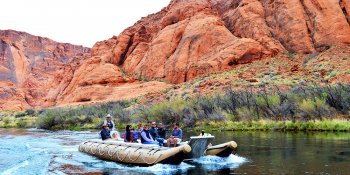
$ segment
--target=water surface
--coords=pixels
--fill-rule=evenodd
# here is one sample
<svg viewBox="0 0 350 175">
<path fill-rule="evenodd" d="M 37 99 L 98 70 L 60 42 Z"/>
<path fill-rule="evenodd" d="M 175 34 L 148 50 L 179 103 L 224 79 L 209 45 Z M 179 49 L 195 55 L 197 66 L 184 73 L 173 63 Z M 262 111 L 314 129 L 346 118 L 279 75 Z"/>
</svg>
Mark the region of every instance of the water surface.
<svg viewBox="0 0 350 175">
<path fill-rule="evenodd" d="M 213 142 L 214 145 L 232 140 L 236 141 L 239 147 L 238 153 L 227 158 L 221 158 L 213 156 L 206 156 L 189 163 L 183 163 L 177 166 L 160 164 L 149 167 L 130 166 L 102 160 L 78 151 L 78 144 L 87 139 L 92 139 L 97 137 L 96 131 L 61 131 L 55 132 L 33 129 L 26 130 L 16 129 L 0 129 L 0 175 L 25 174 L 118 174 L 136 175 L 161 174 L 194 174 L 203 175 L 208 174 L 212 175 L 221 174 L 350 174 L 350 133 L 307 133 L 261 132 L 217 132 L 211 133 L 216 136 Z M 184 138 L 198 134 L 191 132 L 184 132 Z"/>
</svg>

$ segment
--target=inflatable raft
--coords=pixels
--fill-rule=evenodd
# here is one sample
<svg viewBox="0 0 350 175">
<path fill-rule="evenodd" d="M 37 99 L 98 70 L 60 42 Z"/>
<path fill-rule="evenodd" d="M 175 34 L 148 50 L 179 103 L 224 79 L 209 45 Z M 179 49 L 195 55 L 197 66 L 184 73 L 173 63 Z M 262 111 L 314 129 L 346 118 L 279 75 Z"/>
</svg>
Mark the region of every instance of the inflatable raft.
<svg viewBox="0 0 350 175">
<path fill-rule="evenodd" d="M 233 153 L 237 148 L 237 146 L 236 142 L 232 141 L 229 142 L 213 146 L 208 146 L 205 153 L 207 155 L 213 155 L 221 157 L 227 157 Z"/>
<path fill-rule="evenodd" d="M 86 141 L 80 144 L 79 151 L 92 155 L 105 160 L 108 160 L 126 164 L 136 164 L 140 166 L 148 166 L 153 165 L 159 163 L 168 164 L 172 164 L 176 165 L 181 163 L 185 159 L 187 154 L 191 152 L 191 148 L 188 144 L 184 144 L 174 148 L 160 147 L 157 145 L 148 145 L 137 143 L 127 143 L 119 141 L 107 140 L 109 141 L 102 141 L 99 139 L 95 139 Z"/>
<path fill-rule="evenodd" d="M 167 164 L 172 164 L 176 165 L 181 163 L 183 161 L 190 161 L 193 159 L 198 158 L 205 155 L 214 155 L 222 157 L 228 157 L 234 151 L 238 148 L 236 142 L 232 141 L 214 146 L 209 146 L 214 137 L 210 135 L 211 136 L 202 136 L 190 137 L 190 141 L 179 143 L 179 147 L 175 147 L 168 148 L 167 146 L 161 147 L 157 145 L 153 145 L 137 143 L 125 143 L 122 139 L 112 140 L 103 141 L 99 139 L 95 139 L 86 141 L 80 144 L 79 151 L 95 156 L 101 159 L 113 161 L 120 163 L 129 164 L 133 164 L 141 166 L 148 166 L 153 165 L 158 163 Z M 166 145 L 166 141 L 164 141 L 164 145 Z"/>
</svg>

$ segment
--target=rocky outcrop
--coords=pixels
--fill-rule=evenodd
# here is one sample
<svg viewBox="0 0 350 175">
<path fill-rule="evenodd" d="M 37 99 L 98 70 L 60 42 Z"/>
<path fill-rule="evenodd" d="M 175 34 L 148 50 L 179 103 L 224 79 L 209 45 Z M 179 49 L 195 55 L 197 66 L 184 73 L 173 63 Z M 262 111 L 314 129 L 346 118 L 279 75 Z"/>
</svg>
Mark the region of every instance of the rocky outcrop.
<svg viewBox="0 0 350 175">
<path fill-rule="evenodd" d="M 147 93 L 158 92 L 163 89 L 171 87 L 172 85 L 161 82 L 154 81 L 152 82 L 134 82 L 135 80 L 123 74 L 123 73 L 119 67 L 113 64 L 104 61 L 98 57 L 93 57 L 82 64 L 75 72 L 74 76 L 65 90 L 58 96 L 57 100 L 57 104 L 62 105 L 77 104 L 89 102 L 90 103 L 105 101 L 116 101 L 118 100 L 135 98 L 147 94 Z"/>
<path fill-rule="evenodd" d="M 58 43 L 49 39 L 31 35 L 26 33 L 9 30 L 0 31 L 0 110 L 8 109 L 15 110 L 21 110 L 39 106 L 46 107 L 55 104 L 57 96 L 67 87 L 71 80 L 75 70 L 83 60 L 89 56 L 90 49 L 85 47 L 62 43 Z"/>
<path fill-rule="evenodd" d="M 331 45 L 338 43 L 350 43 L 350 27 L 348 21 L 348 16 L 349 3 L 342 1 L 314 0 L 310 1 L 288 0 L 172 0 L 168 6 L 161 11 L 144 18 L 121 33 L 118 37 L 114 37 L 106 41 L 97 43 L 92 49 L 100 52 L 104 47 L 103 60 L 118 66 L 129 74 L 136 76 L 141 76 L 151 79 L 160 79 L 175 83 L 185 82 L 196 76 L 216 72 L 221 72 L 232 68 L 237 64 L 250 62 L 254 60 L 273 56 L 285 52 L 312 53 L 326 49 Z"/>
<path fill-rule="evenodd" d="M 23 110 L 33 108 L 44 108 L 58 105 L 63 106 L 69 106 L 88 102 L 92 103 L 104 101 L 113 101 L 134 98 L 151 93 L 156 93 L 172 85 L 156 81 L 144 82 L 136 81 L 125 72 L 117 65 L 111 63 L 105 58 L 110 58 L 111 52 L 107 52 L 117 43 L 115 37 L 103 42 L 96 43 L 93 50 L 80 46 L 62 43 L 58 43 L 49 39 L 31 35 L 24 32 L 19 32 L 10 30 L 0 31 L 0 110 Z"/>
<path fill-rule="evenodd" d="M 225 22 L 228 29 L 234 34 L 238 36 L 252 38 L 260 42 L 270 50 L 276 49 L 281 50 L 280 44 L 290 52 L 308 53 L 312 53 L 316 50 L 323 50 L 324 48 L 336 43 L 349 43 L 350 31 L 348 16 L 349 3 L 345 1 L 330 0 L 241 0 L 209 0 L 219 12 Z M 279 43 L 274 42 L 277 40 Z"/>
</svg>

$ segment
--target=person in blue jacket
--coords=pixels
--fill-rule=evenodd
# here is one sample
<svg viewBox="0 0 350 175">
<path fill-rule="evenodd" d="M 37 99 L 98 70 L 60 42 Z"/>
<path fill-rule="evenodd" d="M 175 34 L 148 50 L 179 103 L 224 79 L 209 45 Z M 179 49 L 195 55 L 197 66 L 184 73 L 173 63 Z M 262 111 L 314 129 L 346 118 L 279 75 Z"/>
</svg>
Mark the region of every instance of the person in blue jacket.
<svg viewBox="0 0 350 175">
<path fill-rule="evenodd" d="M 174 147 L 176 147 L 177 144 L 181 142 L 182 138 L 182 131 L 180 127 L 179 129 L 179 124 L 177 123 L 175 123 L 172 131 L 172 136 L 171 134 L 170 138 L 167 139 L 167 144 L 169 148 L 172 142 L 174 143 Z"/>
<path fill-rule="evenodd" d="M 100 131 L 100 135 L 103 141 L 104 140 L 111 139 L 110 131 L 107 125 L 103 124 L 102 126 L 102 130 Z"/>
<path fill-rule="evenodd" d="M 130 130 L 134 137 L 133 138 L 134 142 L 138 142 L 136 141 L 140 138 L 138 138 L 138 133 L 133 129 L 135 128 L 131 128 Z"/>
</svg>

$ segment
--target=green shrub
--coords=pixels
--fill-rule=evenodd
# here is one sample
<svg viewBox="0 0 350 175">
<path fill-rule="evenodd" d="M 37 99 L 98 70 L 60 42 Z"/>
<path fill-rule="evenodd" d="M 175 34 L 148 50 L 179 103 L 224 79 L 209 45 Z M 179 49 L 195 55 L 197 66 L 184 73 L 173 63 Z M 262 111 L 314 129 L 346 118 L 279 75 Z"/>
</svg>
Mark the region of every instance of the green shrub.
<svg viewBox="0 0 350 175">
<path fill-rule="evenodd" d="M 11 123 L 11 119 L 8 117 L 7 117 L 3 119 L 3 121 L 5 125 L 9 125 Z"/>
<path fill-rule="evenodd" d="M 15 116 L 15 118 L 18 118 L 26 116 L 26 113 L 24 112 L 18 112 Z"/>
<path fill-rule="evenodd" d="M 337 71 L 332 71 L 329 75 L 330 78 L 334 77 L 340 73 Z"/>
<path fill-rule="evenodd" d="M 25 119 L 22 118 L 18 120 L 16 124 L 18 126 L 16 127 L 22 128 L 26 128 L 28 123 L 27 122 Z"/>
<path fill-rule="evenodd" d="M 170 101 L 165 101 L 155 104 L 137 105 L 136 100 L 111 102 L 93 106 L 83 106 L 64 109 L 49 109 L 38 112 L 37 127 L 45 129 L 67 129 L 99 128 L 107 113 L 111 114 L 117 126 L 124 128 L 125 124 L 154 121 L 161 122 L 167 125 L 178 122 L 188 127 L 203 126 L 212 122 L 216 125 L 224 123 L 230 123 L 230 126 L 223 126 L 227 128 L 242 127 L 246 129 L 255 129 L 300 130 L 334 128 L 344 128 L 344 125 L 336 125 L 313 123 L 306 123 L 310 120 L 321 120 L 332 119 L 335 115 L 345 116 L 349 114 L 350 108 L 350 85 L 337 85 L 324 87 L 314 86 L 300 86 L 290 91 L 282 92 L 277 88 L 267 88 L 262 85 L 258 91 L 248 88 L 239 91 L 229 88 L 223 93 L 210 96 L 199 96 L 174 99 Z M 293 122 L 281 122 L 289 120 Z M 15 123 L 10 120 L 9 123 Z"/>
<path fill-rule="evenodd" d="M 245 107 L 241 107 L 237 109 L 238 116 L 240 120 L 247 121 L 251 121 L 257 118 L 253 117 L 255 116 L 253 110 L 252 112 L 249 108 Z"/>
<path fill-rule="evenodd" d="M 34 116 L 35 114 L 35 110 L 31 109 L 27 109 L 25 112 L 26 115 L 29 116 Z"/>
<path fill-rule="evenodd" d="M 310 99 L 306 99 L 308 100 L 303 100 L 299 107 L 301 108 L 299 109 L 308 113 L 310 113 L 316 110 L 315 109 L 314 101 Z"/>
<path fill-rule="evenodd" d="M 51 110 L 47 110 L 49 111 L 45 111 L 47 112 L 41 116 L 38 117 L 37 122 L 37 127 L 40 129 L 50 129 L 54 126 L 56 125 L 55 118 L 55 113 Z"/>
<path fill-rule="evenodd" d="M 295 58 L 296 53 L 295 52 L 291 53 L 293 52 L 288 52 L 287 55 L 289 58 L 289 59 L 293 61 Z"/>
</svg>

